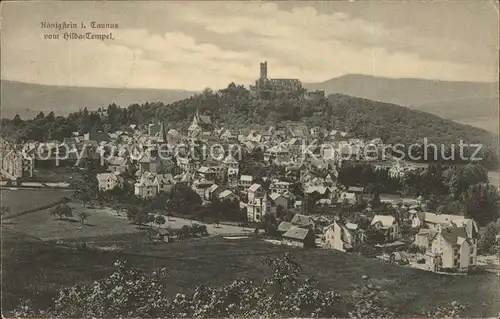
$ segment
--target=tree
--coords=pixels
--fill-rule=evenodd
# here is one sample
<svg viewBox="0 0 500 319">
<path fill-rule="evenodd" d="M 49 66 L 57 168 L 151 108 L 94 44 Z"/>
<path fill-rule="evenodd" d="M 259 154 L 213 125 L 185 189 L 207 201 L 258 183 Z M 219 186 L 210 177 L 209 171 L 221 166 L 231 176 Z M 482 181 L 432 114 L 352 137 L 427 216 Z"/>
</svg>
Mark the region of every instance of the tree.
<svg viewBox="0 0 500 319">
<path fill-rule="evenodd" d="M 59 205 L 58 205 L 51 210 L 51 215 L 54 216 L 58 216 L 60 220 L 64 217 L 68 218 L 73 216 L 72 210 L 73 211 L 72 207 L 67 204 L 61 204 Z"/>
<path fill-rule="evenodd" d="M 384 232 L 371 225 L 367 227 L 366 232 L 366 242 L 370 244 L 382 244 L 385 240 L 385 236 Z"/>
<path fill-rule="evenodd" d="M 133 219 L 134 223 L 139 225 L 143 225 L 148 222 L 148 219 L 149 215 L 145 210 L 141 209 L 140 209 L 133 215 Z"/>
<path fill-rule="evenodd" d="M 466 164 L 468 165 L 459 166 L 454 169 L 450 169 L 444 175 L 445 181 L 445 185 L 449 188 L 449 192 L 456 198 L 459 199 L 463 193 L 467 191 L 470 186 L 481 183 L 488 183 L 488 177 L 487 170 L 482 166 L 478 164 Z"/>
<path fill-rule="evenodd" d="M 165 218 L 163 216 L 159 215 L 157 215 L 154 219 L 154 223 L 158 225 L 159 228 L 160 226 L 165 224 L 166 222 Z"/>
<path fill-rule="evenodd" d="M 493 185 L 486 183 L 481 183 L 477 184 L 471 185 L 463 195 L 463 200 L 466 208 L 466 212 L 469 217 L 473 219 L 481 226 L 487 225 L 488 223 L 497 219 L 500 217 L 499 211 L 500 197 L 497 188 Z"/>
<path fill-rule="evenodd" d="M 170 192 L 170 197 L 166 204 L 167 208 L 175 212 L 186 214 L 190 213 L 195 210 L 199 208 L 202 202 L 201 198 L 196 192 L 186 185 L 178 183 L 173 186 L 171 194 Z"/>
<path fill-rule="evenodd" d="M 478 247 L 478 254 L 492 254 L 495 252 L 494 249 L 496 245 L 498 240 L 498 236 L 500 235 L 500 217 L 497 221 L 493 221 L 488 224 L 479 239 L 477 247 Z"/>
<path fill-rule="evenodd" d="M 266 235 L 273 236 L 277 235 L 277 221 L 274 215 L 269 213 L 265 213 L 263 217 L 260 227 L 260 228 L 265 230 Z"/>
<path fill-rule="evenodd" d="M 85 211 L 82 211 L 78 213 L 78 217 L 80 221 L 81 225 L 82 228 L 85 224 L 86 219 L 87 220 L 90 215 Z"/>
<path fill-rule="evenodd" d="M 191 294 L 177 293 L 174 298 L 169 298 L 169 291 L 164 279 L 169 275 L 166 269 L 158 269 L 151 273 L 147 273 L 140 269 L 131 268 L 126 262 L 118 260 L 114 263 L 115 269 L 113 273 L 90 284 L 77 284 L 62 288 L 55 300 L 50 310 L 33 309 L 33 304 L 24 301 L 15 312 L 15 317 L 95 318 L 139 317 L 144 318 L 249 318 L 263 317 L 268 318 L 328 318 L 339 317 L 356 319 L 367 318 L 390 318 L 393 314 L 381 305 L 380 298 L 382 292 L 381 287 L 377 286 L 369 281 L 352 292 L 354 302 L 344 299 L 335 291 L 322 289 L 317 280 L 311 277 L 302 278 L 302 267 L 294 259 L 290 252 L 276 258 L 265 258 L 264 263 L 272 271 L 260 281 L 252 281 L 241 277 L 226 285 L 215 288 L 200 283 Z M 460 315 L 464 307 L 454 301 L 450 306 L 443 306 L 429 312 L 433 318 L 454 318 Z"/>
</svg>

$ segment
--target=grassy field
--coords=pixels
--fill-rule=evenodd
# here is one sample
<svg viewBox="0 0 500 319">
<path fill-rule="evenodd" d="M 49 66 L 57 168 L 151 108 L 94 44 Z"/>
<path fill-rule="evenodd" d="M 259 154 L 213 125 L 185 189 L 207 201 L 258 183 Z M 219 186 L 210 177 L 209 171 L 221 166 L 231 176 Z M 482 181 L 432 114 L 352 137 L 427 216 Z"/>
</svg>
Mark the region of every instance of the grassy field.
<svg viewBox="0 0 500 319">
<path fill-rule="evenodd" d="M 34 177 L 27 180 L 33 181 L 50 182 L 69 182 L 72 180 L 81 180 L 81 175 L 76 173 L 73 166 L 69 165 L 70 166 L 52 166 L 46 167 L 40 166 L 36 167 L 34 173 Z"/>
<path fill-rule="evenodd" d="M 89 208 L 85 208 L 80 204 L 71 203 L 73 210 L 73 217 L 60 220 L 56 217 L 50 216 L 51 209 L 43 210 L 33 213 L 23 215 L 6 220 L 4 224 L 11 229 L 23 232 L 43 240 L 54 240 L 59 239 L 74 240 L 89 237 L 103 237 L 117 234 L 130 233 L 135 233 L 140 231 L 136 225 L 131 224 L 128 220 L 119 218 L 107 213 L 98 212 L 94 209 Z M 82 211 L 87 212 L 89 216 L 85 223 L 85 227 L 82 228 L 77 214 Z"/>
<path fill-rule="evenodd" d="M 71 197 L 73 191 L 46 189 L 19 189 L 15 190 L 3 189 L 0 192 L 2 206 L 7 206 L 11 209 L 9 214 L 14 214 L 39 207 L 41 207 L 55 202 L 59 200 L 63 197 Z"/>
<path fill-rule="evenodd" d="M 276 246 L 254 238 L 235 240 L 228 240 L 219 237 L 178 242 L 170 244 L 149 242 L 141 232 L 103 235 L 93 238 L 87 237 L 86 242 L 96 242 L 104 246 L 114 243 L 121 248 L 121 252 L 92 250 L 76 251 L 56 245 L 52 242 L 40 241 L 4 227 L 2 234 L 3 248 L 2 252 L 3 300 L 4 310 L 12 309 L 20 297 L 32 297 L 40 307 L 47 306 L 61 286 L 98 279 L 111 271 L 113 262 L 117 259 L 127 260 L 131 265 L 147 270 L 166 266 L 170 275 L 169 285 L 173 294 L 180 291 L 188 292 L 200 282 L 218 285 L 242 276 L 253 279 L 261 278 L 269 270 L 261 264 L 265 257 L 291 251 L 299 263 L 303 266 L 305 274 L 319 279 L 324 288 L 334 289 L 348 296 L 355 286 L 363 283 L 362 275 L 368 275 L 380 284 L 386 291 L 384 302 L 401 315 L 411 315 L 419 313 L 423 307 L 434 306 L 457 300 L 470 305 L 465 315 L 473 317 L 495 316 L 500 310 L 499 287 L 498 277 L 493 274 L 462 276 L 444 276 L 409 268 L 400 267 L 361 257 L 328 250 L 302 250 Z"/>
</svg>

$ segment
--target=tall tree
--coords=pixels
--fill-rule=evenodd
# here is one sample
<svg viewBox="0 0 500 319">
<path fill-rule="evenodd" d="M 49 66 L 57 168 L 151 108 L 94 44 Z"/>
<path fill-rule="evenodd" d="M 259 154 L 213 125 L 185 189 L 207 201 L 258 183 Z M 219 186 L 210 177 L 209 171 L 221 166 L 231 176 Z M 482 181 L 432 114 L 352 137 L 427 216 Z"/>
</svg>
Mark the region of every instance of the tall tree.
<svg viewBox="0 0 500 319">
<path fill-rule="evenodd" d="M 463 198 L 466 208 L 467 215 L 475 220 L 479 225 L 483 226 L 500 217 L 499 210 L 500 197 L 497 188 L 493 185 L 486 183 L 481 183 L 469 186 L 468 190 L 464 193 Z"/>
</svg>

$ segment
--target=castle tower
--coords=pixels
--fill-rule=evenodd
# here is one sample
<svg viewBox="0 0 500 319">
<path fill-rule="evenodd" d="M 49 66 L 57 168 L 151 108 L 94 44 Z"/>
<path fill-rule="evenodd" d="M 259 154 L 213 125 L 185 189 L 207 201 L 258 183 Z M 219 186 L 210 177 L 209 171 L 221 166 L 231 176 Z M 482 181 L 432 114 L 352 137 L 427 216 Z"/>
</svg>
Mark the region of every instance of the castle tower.
<svg viewBox="0 0 500 319">
<path fill-rule="evenodd" d="M 267 61 L 264 61 L 266 62 L 260 63 L 260 79 L 263 80 L 267 79 Z"/>
</svg>

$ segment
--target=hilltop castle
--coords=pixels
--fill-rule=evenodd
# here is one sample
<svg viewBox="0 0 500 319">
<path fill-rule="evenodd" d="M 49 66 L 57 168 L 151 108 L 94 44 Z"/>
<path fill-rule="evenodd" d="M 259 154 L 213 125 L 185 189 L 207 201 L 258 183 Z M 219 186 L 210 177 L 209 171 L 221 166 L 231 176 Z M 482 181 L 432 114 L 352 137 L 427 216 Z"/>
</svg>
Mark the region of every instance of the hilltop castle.
<svg viewBox="0 0 500 319">
<path fill-rule="evenodd" d="M 276 97 L 280 95 L 294 95 L 297 97 L 302 96 L 309 97 L 310 94 L 306 94 L 306 92 L 302 85 L 301 81 L 297 79 L 277 78 L 268 78 L 268 68 L 267 61 L 260 63 L 260 77 L 255 81 L 255 85 L 250 87 L 251 92 L 253 96 L 258 97 L 262 99 L 268 100 Z M 323 98 L 324 96 L 324 92 L 322 92 Z"/>
</svg>

